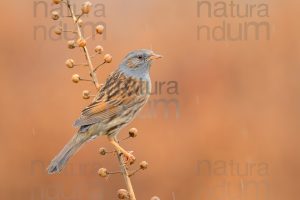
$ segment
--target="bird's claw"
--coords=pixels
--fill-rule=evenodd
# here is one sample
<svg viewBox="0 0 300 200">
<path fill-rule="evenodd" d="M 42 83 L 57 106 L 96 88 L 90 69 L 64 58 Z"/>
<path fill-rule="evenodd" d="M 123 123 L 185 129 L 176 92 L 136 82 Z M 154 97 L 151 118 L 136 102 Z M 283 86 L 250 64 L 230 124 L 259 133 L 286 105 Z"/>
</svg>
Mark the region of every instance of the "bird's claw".
<svg viewBox="0 0 300 200">
<path fill-rule="evenodd" d="M 129 164 L 130 165 L 134 164 L 135 160 L 136 160 L 135 156 L 132 155 L 132 152 L 128 152 L 125 154 L 123 154 L 125 159 L 124 160 L 125 164 L 128 165 Z"/>
</svg>

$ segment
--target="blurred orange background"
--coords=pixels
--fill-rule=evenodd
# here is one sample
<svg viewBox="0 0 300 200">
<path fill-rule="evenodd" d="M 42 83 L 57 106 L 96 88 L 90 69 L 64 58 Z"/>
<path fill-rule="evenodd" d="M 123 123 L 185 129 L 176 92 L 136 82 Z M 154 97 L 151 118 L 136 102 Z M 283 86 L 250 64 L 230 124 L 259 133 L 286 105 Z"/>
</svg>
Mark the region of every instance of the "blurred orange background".
<svg viewBox="0 0 300 200">
<path fill-rule="evenodd" d="M 114 70 L 122 59 L 129 51 L 140 48 L 151 48 L 165 58 L 154 63 L 151 72 L 153 84 L 165 82 L 159 94 L 153 94 L 149 103 L 138 118 L 120 134 L 120 138 L 126 137 L 129 128 L 137 127 L 139 131 L 138 138 L 124 142 L 125 149 L 133 150 L 138 162 L 144 160 L 149 161 L 149 169 L 136 175 L 132 179 L 137 199 L 146 200 L 156 195 L 162 200 L 232 200 L 299 199 L 299 131 L 300 103 L 299 60 L 300 29 L 298 22 L 300 1 L 234 1 L 243 11 L 246 4 L 256 5 L 267 4 L 269 11 L 269 17 L 259 17 L 254 13 L 252 17 L 207 17 L 207 13 L 197 17 L 197 0 L 180 1 L 176 0 L 126 0 L 100 1 L 92 0 L 93 5 L 102 4 L 94 9 L 99 11 L 103 4 L 105 9 L 101 16 L 93 12 L 85 21 L 96 23 L 100 22 L 106 25 L 105 39 L 99 36 L 89 41 L 88 46 L 91 50 L 99 43 L 114 57 L 113 63 L 105 66 L 98 73 L 99 81 L 104 82 L 107 75 Z M 67 58 L 72 58 L 79 62 L 84 62 L 83 54 L 79 49 L 71 50 L 67 49 L 65 40 L 52 34 L 50 29 L 55 26 L 49 14 L 53 8 L 50 1 L 43 1 L 35 8 L 37 1 L 13 1 L 2 1 L 1 24 L 0 83 L 1 90 L 0 107 L 2 115 L 0 122 L 0 199 L 15 200 L 83 200 L 107 200 L 116 199 L 116 190 L 125 187 L 122 177 L 116 174 L 105 181 L 96 174 L 99 168 L 104 167 L 112 171 L 118 171 L 118 164 L 116 158 L 112 156 L 100 157 L 97 150 L 101 147 L 111 148 L 105 138 L 100 138 L 84 146 L 69 163 L 68 167 L 60 175 L 50 176 L 46 174 L 46 166 L 76 131 L 72 126 L 73 121 L 79 116 L 80 112 L 89 102 L 81 98 L 82 91 L 86 89 L 94 90 L 93 85 L 86 83 L 73 84 L 70 79 L 74 72 L 88 78 L 88 71 L 83 68 L 67 69 L 64 63 Z M 203 25 L 214 27 L 221 25 L 224 21 L 236 29 L 240 22 L 267 22 L 270 28 L 270 38 L 266 39 L 263 31 L 257 41 L 251 31 L 247 40 L 232 41 L 227 39 L 223 41 L 209 40 L 204 37 L 198 38 L 197 27 Z M 168 84 L 174 80 L 178 85 L 178 94 L 168 93 Z M 160 100 L 173 100 L 177 103 L 153 105 Z M 41 26 L 48 32 L 45 39 L 40 29 L 35 36 L 35 30 Z M 101 64 L 101 57 L 96 57 L 93 62 Z M 83 1 L 74 1 L 79 7 Z M 231 1 L 222 1 L 228 6 Z M 87 29 L 86 36 L 92 33 Z M 209 1 L 213 4 L 221 1 Z"/>
</svg>

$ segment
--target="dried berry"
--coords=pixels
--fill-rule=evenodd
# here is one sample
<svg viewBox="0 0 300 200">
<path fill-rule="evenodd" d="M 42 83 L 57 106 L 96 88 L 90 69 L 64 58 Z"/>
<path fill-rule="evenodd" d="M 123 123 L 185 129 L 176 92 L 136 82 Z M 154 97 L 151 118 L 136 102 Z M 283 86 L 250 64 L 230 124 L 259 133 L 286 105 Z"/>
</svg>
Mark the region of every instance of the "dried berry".
<svg viewBox="0 0 300 200">
<path fill-rule="evenodd" d="M 74 49 L 76 46 L 76 44 L 74 40 L 70 40 L 69 42 L 68 40 L 68 48 L 70 49 Z"/>
<path fill-rule="evenodd" d="M 142 161 L 139 165 L 140 165 L 140 169 L 144 170 L 148 168 L 148 163 L 146 161 Z"/>
<path fill-rule="evenodd" d="M 92 3 L 88 1 L 89 2 L 86 2 L 83 4 L 81 9 L 83 14 L 88 14 L 89 13 L 91 9 Z"/>
<path fill-rule="evenodd" d="M 129 136 L 133 138 L 137 137 L 138 130 L 135 128 L 131 128 L 129 131 Z"/>
<path fill-rule="evenodd" d="M 68 59 L 68 61 L 67 59 L 65 63 L 68 68 L 72 68 L 76 65 L 73 63 L 75 63 L 73 59 Z"/>
<path fill-rule="evenodd" d="M 118 189 L 118 198 L 121 199 L 129 199 L 130 196 L 129 195 L 128 191 L 124 189 L 120 189 L 119 191 Z"/>
<path fill-rule="evenodd" d="M 61 3 L 62 0 L 53 0 L 54 5 L 55 4 L 57 4 Z"/>
<path fill-rule="evenodd" d="M 95 47 L 95 51 L 96 53 L 101 54 L 104 50 L 102 46 L 99 45 Z"/>
<path fill-rule="evenodd" d="M 86 90 L 84 90 L 83 93 L 83 99 L 89 99 L 90 97 L 90 91 Z"/>
<path fill-rule="evenodd" d="M 85 39 L 81 38 L 80 37 L 77 41 L 78 46 L 81 47 L 85 47 L 87 43 L 87 41 Z"/>
<path fill-rule="evenodd" d="M 54 33 L 58 35 L 61 35 L 62 33 L 62 28 L 61 27 L 57 27 L 56 29 L 55 27 Z"/>
<path fill-rule="evenodd" d="M 98 171 L 98 175 L 102 177 L 107 177 L 108 175 L 107 169 L 103 168 L 100 168 Z"/>
<path fill-rule="evenodd" d="M 78 74 L 74 74 L 72 77 L 72 81 L 75 83 L 78 83 L 80 80 L 80 76 Z"/>
<path fill-rule="evenodd" d="M 59 17 L 59 13 L 57 11 L 53 11 L 52 14 L 52 18 L 53 20 L 57 20 L 61 17 Z"/>
<path fill-rule="evenodd" d="M 112 61 L 112 56 L 110 54 L 106 54 L 105 56 L 104 54 L 104 61 L 107 63 L 111 63 Z"/>
<path fill-rule="evenodd" d="M 99 25 L 96 27 L 96 31 L 98 34 L 102 34 L 104 32 L 104 28 L 105 29 L 103 25 Z"/>
<path fill-rule="evenodd" d="M 107 151 L 106 149 L 102 147 L 102 148 L 99 149 L 99 153 L 102 155 L 106 155 Z"/>
</svg>

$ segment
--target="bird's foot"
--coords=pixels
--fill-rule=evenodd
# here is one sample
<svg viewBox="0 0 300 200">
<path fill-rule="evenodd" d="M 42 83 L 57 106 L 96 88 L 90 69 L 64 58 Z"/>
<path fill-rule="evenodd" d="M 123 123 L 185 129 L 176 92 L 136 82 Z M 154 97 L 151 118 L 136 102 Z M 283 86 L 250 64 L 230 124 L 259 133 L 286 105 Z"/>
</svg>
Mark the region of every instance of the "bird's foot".
<svg viewBox="0 0 300 200">
<path fill-rule="evenodd" d="M 130 151 L 132 152 L 128 152 L 121 147 L 118 142 L 117 142 L 113 139 L 109 137 L 110 138 L 108 138 L 110 142 L 114 147 L 118 153 L 121 153 L 124 157 L 124 161 L 126 165 L 130 164 L 129 165 L 133 164 L 136 159 L 132 154 L 134 152 Z"/>
<path fill-rule="evenodd" d="M 132 151 L 130 152 L 124 151 L 126 152 L 123 152 L 124 157 L 124 161 L 127 166 L 128 164 L 131 165 L 135 162 L 136 158 L 135 157 L 132 153 L 134 153 Z"/>
</svg>

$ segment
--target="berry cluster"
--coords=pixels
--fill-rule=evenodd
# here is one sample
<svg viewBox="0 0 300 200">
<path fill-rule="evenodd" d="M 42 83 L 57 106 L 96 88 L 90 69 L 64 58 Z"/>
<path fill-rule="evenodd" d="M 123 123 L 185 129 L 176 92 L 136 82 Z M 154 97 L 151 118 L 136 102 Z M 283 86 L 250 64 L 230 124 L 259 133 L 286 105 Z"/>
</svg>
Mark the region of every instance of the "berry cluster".
<svg viewBox="0 0 300 200">
<path fill-rule="evenodd" d="M 54 31 L 55 34 L 60 35 L 64 32 L 78 35 L 76 40 L 71 40 L 67 41 L 67 46 L 69 49 L 82 48 L 86 59 L 86 63 L 76 63 L 74 59 L 70 58 L 66 60 L 65 65 L 69 68 L 73 68 L 79 66 L 84 66 L 89 68 L 91 79 L 83 78 L 77 74 L 72 75 L 72 80 L 74 83 L 78 83 L 81 81 L 90 81 L 94 83 L 97 89 L 100 89 L 101 85 L 99 84 L 97 79 L 96 72 L 101 66 L 107 63 L 112 63 L 112 56 L 109 54 L 104 54 L 103 57 L 103 62 L 98 65 L 95 68 L 91 59 L 99 55 L 103 54 L 104 50 L 104 49 L 101 45 L 97 45 L 94 49 L 94 55 L 91 55 L 87 47 L 88 39 L 91 37 L 84 37 L 82 29 L 84 22 L 81 17 L 90 13 L 92 8 L 92 4 L 88 1 L 82 4 L 80 13 L 76 14 L 69 0 L 53 0 L 53 3 L 61 6 L 66 5 L 69 13 L 67 17 L 71 18 L 74 24 L 74 30 L 64 30 L 62 26 L 58 25 Z M 54 10 L 51 14 L 52 14 L 52 19 L 56 21 L 65 18 L 60 15 L 58 11 Z M 95 32 L 99 35 L 103 35 L 105 28 L 102 24 L 95 27 Z M 89 92 L 84 91 L 83 99 L 88 99 L 91 97 Z"/>
</svg>

